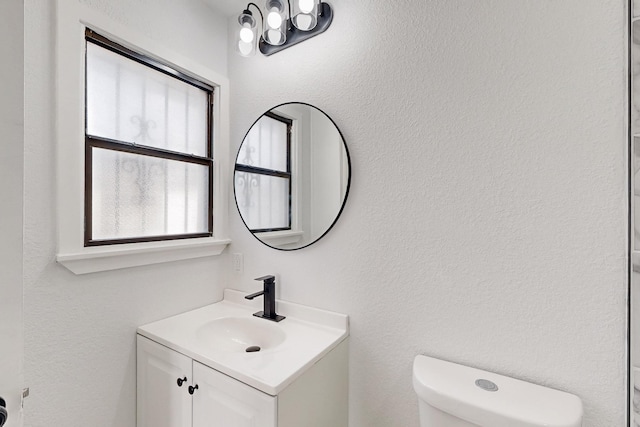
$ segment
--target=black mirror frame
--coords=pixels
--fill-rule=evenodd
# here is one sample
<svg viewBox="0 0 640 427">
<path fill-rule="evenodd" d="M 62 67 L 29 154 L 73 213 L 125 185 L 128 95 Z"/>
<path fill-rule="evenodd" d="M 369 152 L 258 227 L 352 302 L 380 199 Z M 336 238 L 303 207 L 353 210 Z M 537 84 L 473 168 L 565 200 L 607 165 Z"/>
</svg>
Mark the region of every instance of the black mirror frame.
<svg viewBox="0 0 640 427">
<path fill-rule="evenodd" d="M 286 102 L 277 105 L 266 111 L 254 121 L 245 134 L 239 147 L 234 164 L 232 181 L 233 185 L 234 199 L 237 211 L 245 227 L 252 235 L 258 241 L 268 247 L 282 251 L 293 251 L 305 248 L 317 242 L 327 235 L 337 222 L 344 210 L 349 194 L 351 186 L 352 168 L 351 159 L 348 147 L 346 141 L 342 132 L 333 119 L 321 109 L 315 106 L 305 102 Z M 238 198 L 236 193 L 235 178 L 235 167 L 242 145 L 248 134 L 256 123 L 267 113 L 280 107 L 292 104 L 303 105 L 320 111 L 325 117 L 329 119 L 336 129 L 341 137 L 347 160 L 348 172 L 347 183 L 344 197 L 340 208 L 335 218 L 329 227 L 319 237 L 303 246 L 292 248 L 281 248 L 270 245 L 259 238 L 255 233 L 251 232 L 240 212 L 238 204 Z"/>
</svg>

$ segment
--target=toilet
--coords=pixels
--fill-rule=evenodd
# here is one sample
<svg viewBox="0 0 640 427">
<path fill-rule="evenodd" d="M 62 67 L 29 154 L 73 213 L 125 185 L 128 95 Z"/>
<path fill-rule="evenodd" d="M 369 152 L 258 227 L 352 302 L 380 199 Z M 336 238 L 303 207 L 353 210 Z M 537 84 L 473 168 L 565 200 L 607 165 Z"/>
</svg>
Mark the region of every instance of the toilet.
<svg viewBox="0 0 640 427">
<path fill-rule="evenodd" d="M 582 422 L 583 409 L 581 400 L 575 395 L 508 377 L 418 354 L 414 359 L 413 370 L 413 385 L 419 401 L 420 427 L 580 427 Z"/>
</svg>

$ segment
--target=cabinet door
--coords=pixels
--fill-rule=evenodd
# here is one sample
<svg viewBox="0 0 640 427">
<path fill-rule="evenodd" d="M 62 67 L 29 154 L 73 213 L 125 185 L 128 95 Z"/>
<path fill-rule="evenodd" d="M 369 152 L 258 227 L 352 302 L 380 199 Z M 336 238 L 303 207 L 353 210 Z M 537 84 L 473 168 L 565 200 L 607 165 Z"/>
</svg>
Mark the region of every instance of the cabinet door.
<svg viewBox="0 0 640 427">
<path fill-rule="evenodd" d="M 139 335 L 137 341 L 137 427 L 190 427 L 192 422 L 192 400 L 187 389 L 192 380 L 192 359 Z M 177 379 L 187 377 L 187 381 L 179 387 Z"/>
<path fill-rule="evenodd" d="M 255 389 L 214 370 L 194 361 L 193 366 L 194 382 L 198 387 L 193 396 L 193 427 L 276 427 L 276 398 Z"/>
</svg>

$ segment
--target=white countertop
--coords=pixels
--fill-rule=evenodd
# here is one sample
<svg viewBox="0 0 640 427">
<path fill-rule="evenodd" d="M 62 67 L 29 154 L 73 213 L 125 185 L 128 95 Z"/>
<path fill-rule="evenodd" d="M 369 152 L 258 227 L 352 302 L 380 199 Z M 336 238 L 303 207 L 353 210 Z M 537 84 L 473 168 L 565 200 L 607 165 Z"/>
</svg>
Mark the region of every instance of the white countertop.
<svg viewBox="0 0 640 427">
<path fill-rule="evenodd" d="M 220 302 L 139 327 L 137 333 L 168 347 L 220 372 L 224 373 L 268 394 L 275 396 L 283 390 L 301 374 L 349 336 L 348 315 L 326 311 L 279 300 L 276 304 L 276 312 L 287 317 L 276 324 L 285 334 L 286 338 L 281 344 L 273 348 L 251 353 L 226 351 L 214 348 L 197 337 L 197 329 L 213 320 L 228 317 L 251 317 L 254 312 L 262 310 L 262 297 L 249 301 L 244 298 L 245 292 L 227 289 L 224 293 L 224 299 Z M 272 322 L 265 319 L 259 321 Z"/>
</svg>

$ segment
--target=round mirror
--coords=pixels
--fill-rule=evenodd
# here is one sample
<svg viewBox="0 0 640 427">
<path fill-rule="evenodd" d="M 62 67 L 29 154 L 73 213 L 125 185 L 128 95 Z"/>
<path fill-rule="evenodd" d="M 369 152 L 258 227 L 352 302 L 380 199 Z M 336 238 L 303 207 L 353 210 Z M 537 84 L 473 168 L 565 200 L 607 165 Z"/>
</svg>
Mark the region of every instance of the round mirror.
<svg viewBox="0 0 640 427">
<path fill-rule="evenodd" d="M 308 246 L 323 237 L 336 222 L 344 206 L 348 194 L 350 182 L 350 157 L 341 133 L 331 118 L 316 107 L 303 103 L 286 103 L 273 108 L 259 117 L 247 133 L 241 145 L 236 159 L 234 179 L 234 190 L 237 207 L 241 217 L 250 232 L 263 243 L 276 249 L 293 250 Z"/>
</svg>

